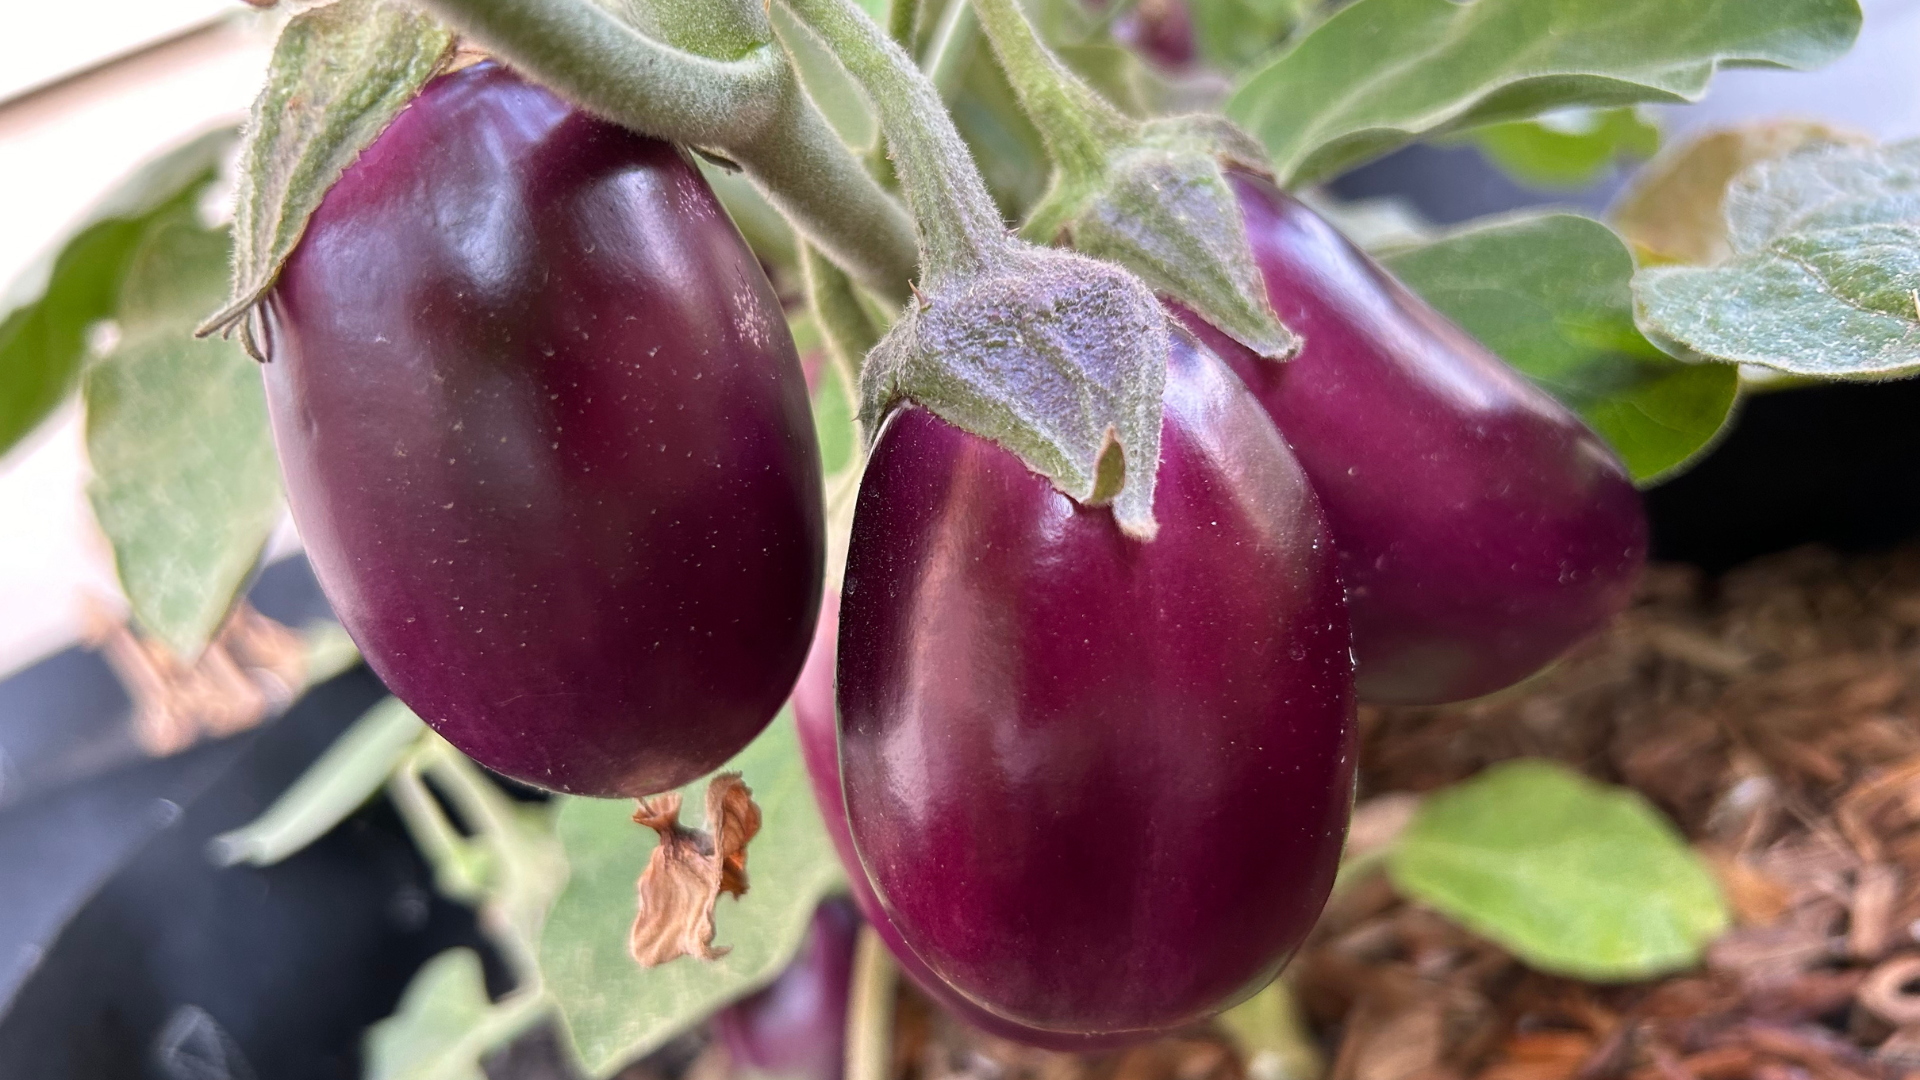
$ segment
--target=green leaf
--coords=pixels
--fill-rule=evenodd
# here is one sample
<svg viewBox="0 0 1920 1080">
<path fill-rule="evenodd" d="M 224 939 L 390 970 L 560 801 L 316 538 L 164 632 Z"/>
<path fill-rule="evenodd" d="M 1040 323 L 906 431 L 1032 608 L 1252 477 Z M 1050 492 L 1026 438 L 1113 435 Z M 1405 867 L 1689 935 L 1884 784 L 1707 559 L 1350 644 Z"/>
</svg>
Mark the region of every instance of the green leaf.
<svg viewBox="0 0 1920 1080">
<path fill-rule="evenodd" d="M 1524 759 L 1492 766 L 1478 776 L 1428 797 L 1389 857 L 1388 868 L 1395 887 L 1409 898 L 1427 904 L 1500 944 L 1538 970 L 1590 980 L 1633 980 L 1685 968 L 1697 962 L 1704 947 L 1728 927 L 1728 912 L 1715 880 L 1669 823 L 1636 791 L 1596 783 L 1554 762 Z"/>
<path fill-rule="evenodd" d="M 1208 65 L 1219 70 L 1235 72 L 1260 59 L 1285 40 L 1307 17 L 1315 6 L 1317 0 L 1204 0 L 1189 6 L 1197 47 L 1201 57 Z"/>
<path fill-rule="evenodd" d="M 209 857 L 221 866 L 243 863 L 268 867 L 293 855 L 327 833 L 382 789 L 390 774 L 426 729 L 420 720 L 398 699 L 388 697 L 355 721 L 312 765 L 253 822 L 214 838 L 209 845 Z"/>
<path fill-rule="evenodd" d="M 1732 255 L 1725 224 L 1724 200 L 1727 188 L 1736 176 L 1758 162 L 1777 159 L 1815 146 L 1871 143 L 1868 138 L 1816 123 L 1782 118 L 1707 132 L 1669 149 L 1637 174 L 1630 188 L 1609 213 L 1613 223 L 1634 248 L 1641 265 L 1678 262 L 1703 266 L 1719 262 Z"/>
<path fill-rule="evenodd" d="M 477 1060 L 448 1060 L 447 1049 L 480 1025 L 492 1004 L 485 990 L 483 969 L 479 957 L 471 948 L 451 948 L 431 958 L 409 982 L 395 1014 L 369 1028 L 364 1041 L 367 1080 L 426 1080 L 486 1080 Z"/>
<path fill-rule="evenodd" d="M 1582 417 L 1615 447 L 1637 481 L 1646 484 L 1671 475 L 1708 448 L 1723 428 L 1739 393 L 1738 369 L 1728 364 L 1678 362 L 1653 346 L 1635 329 L 1630 284 L 1634 267 L 1624 243 L 1603 224 L 1574 214 L 1521 215 L 1484 221 L 1419 246 L 1388 252 L 1381 260 L 1422 297 Z"/>
<path fill-rule="evenodd" d="M 1920 368 L 1920 139 L 1883 146 L 1825 146 L 1751 167 L 1736 178 L 1724 197 L 1730 259 L 1712 267 L 1653 266 L 1638 273 L 1633 286 L 1641 325 L 1655 341 L 1707 357 L 1765 366 L 1792 374 L 1828 378 L 1886 377 Z"/>
<path fill-rule="evenodd" d="M 1246 1062 L 1246 1076 L 1259 1080 L 1316 1080 L 1326 1074 L 1326 1062 L 1287 979 L 1275 979 L 1263 990 L 1217 1017 L 1217 1021 L 1237 1046 Z"/>
<path fill-rule="evenodd" d="M 1488 159 L 1524 183 L 1547 188 L 1580 188 L 1599 179 L 1621 158 L 1650 159 L 1659 148 L 1660 130 L 1633 108 L 1564 110 L 1529 120 L 1490 125 L 1472 130 L 1468 136 Z"/>
<path fill-rule="evenodd" d="M 88 369 L 84 384 L 87 447 L 94 474 L 87 491 L 96 517 L 112 546 L 121 583 L 139 623 L 182 656 L 195 656 L 224 618 L 251 573 L 280 513 L 280 481 L 259 371 L 239 349 L 223 341 L 192 338 L 194 320 L 222 296 L 229 245 L 226 231 L 200 228 L 187 207 L 154 226 L 129 262 L 118 305 L 120 340 L 111 352 Z"/>
<path fill-rule="evenodd" d="M 783 712 L 766 732 L 724 768 L 741 772 L 763 814 L 763 828 L 748 850 L 749 891 L 736 902 L 724 900 L 718 908 L 716 946 L 731 946 L 729 954 L 711 963 L 685 957 L 653 969 L 642 969 L 626 953 L 636 904 L 635 883 L 656 841 L 652 832 L 631 822 L 631 802 L 565 798 L 557 827 L 572 868 L 569 884 L 548 918 L 539 951 L 545 984 L 558 1002 L 574 1050 L 590 1076 L 605 1077 L 699 1021 L 724 1004 L 772 980 L 796 954 L 818 901 L 844 883 L 838 861 L 815 806 L 789 713 Z M 683 789 L 685 806 L 694 814 L 704 803 L 704 780 Z"/>
<path fill-rule="evenodd" d="M 243 322 L 242 338 L 249 351 L 259 356 L 248 313 L 272 285 L 322 199 L 345 170 L 444 65 L 454 46 L 453 32 L 401 0 L 340 0 L 297 13 L 281 32 L 269 67 L 266 84 L 253 104 L 242 152 L 234 225 L 236 244 L 230 301 L 206 323 L 206 329 L 226 329 Z"/>
<path fill-rule="evenodd" d="M 128 263 L 155 218 L 168 217 L 196 204 L 217 175 L 238 134 L 223 128 L 200 137 L 139 168 L 91 209 L 56 251 L 44 256 L 9 287 L 0 307 L 0 452 L 5 453 L 45 418 L 74 388 L 87 354 L 89 327 L 113 315 Z"/>
<path fill-rule="evenodd" d="M 1284 182 L 1297 185 L 1323 179 L 1421 137 L 1578 106 L 1609 108 L 1648 102 L 1695 101 L 1702 95 L 1716 67 L 1758 65 L 1809 68 L 1834 60 L 1852 44 L 1862 22 L 1857 0 L 1471 0 L 1356 0 L 1319 24 L 1243 84 L 1230 101 L 1228 113 L 1264 141 Z"/>
<path fill-rule="evenodd" d="M 1263 58 L 1305 22 L 1318 0 L 1205 0 L 1187 7 L 1194 22 L 1194 42 L 1200 51 L 1200 58 L 1219 71 L 1237 71 Z"/>
<path fill-rule="evenodd" d="M 813 415 L 819 438 L 824 476 L 833 476 L 850 465 L 859 435 L 855 420 L 852 392 L 843 384 L 837 365 L 823 364 L 817 387 L 812 398 Z"/>
<path fill-rule="evenodd" d="M 487 996 L 481 960 L 472 949 L 461 947 L 446 950 L 430 959 L 410 981 L 394 1014 L 369 1028 L 363 1040 L 364 1080 L 486 1080 L 481 1059 L 528 1027 L 545 1007 L 538 995 L 517 995 L 493 1004 Z"/>
</svg>

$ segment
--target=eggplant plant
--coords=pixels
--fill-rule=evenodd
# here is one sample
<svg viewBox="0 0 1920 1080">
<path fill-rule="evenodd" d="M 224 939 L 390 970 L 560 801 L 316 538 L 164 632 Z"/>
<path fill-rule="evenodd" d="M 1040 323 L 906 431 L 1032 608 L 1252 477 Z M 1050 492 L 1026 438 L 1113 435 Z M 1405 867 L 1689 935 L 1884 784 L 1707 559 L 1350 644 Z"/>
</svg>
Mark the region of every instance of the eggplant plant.
<svg viewBox="0 0 1920 1080">
<path fill-rule="evenodd" d="M 284 833 L 311 838 L 386 785 L 455 894 L 489 911 L 519 988 L 487 1003 L 472 964 L 443 965 L 367 1043 L 369 1075 L 474 1075 L 479 1057 L 545 1016 L 584 1070 L 604 1076 L 710 1019 L 740 1070 L 880 1080 L 895 971 L 961 1019 L 1002 1037 L 1065 1051 L 1110 1048 L 1203 1022 L 1262 991 L 1308 934 L 1335 884 L 1355 792 L 1357 703 L 1436 704 L 1501 692 L 1556 661 L 1629 604 L 1649 546 L 1640 493 L 1710 451 L 1742 392 L 1775 371 L 1794 379 L 1890 378 L 1920 367 L 1920 279 L 1904 252 L 1920 228 L 1920 150 L 1806 126 L 1670 147 L 1635 177 L 1616 221 L 1535 212 L 1443 230 L 1396 207 L 1342 203 L 1327 182 L 1412 142 L 1465 139 L 1533 178 L 1630 171 L 1652 130 L 1636 108 L 1697 101 L 1721 67 L 1815 68 L 1845 53 L 1862 25 L 1856 0 L 1365 0 L 1255 4 L 1205 0 L 335 0 L 290 14 L 237 153 L 224 135 L 164 158 L 111 197 L 0 313 L 0 450 L 14 444 L 81 386 L 100 474 L 95 499 L 140 632 L 187 656 L 207 641 L 263 547 L 278 486 L 339 619 L 398 701 L 380 712 L 383 751 L 333 754 L 271 814 Z M 1654 964 L 1692 963 L 1727 920 L 1688 852 L 1653 844 L 1643 908 L 1686 907 Z M 549 809 L 448 823 L 418 776 L 426 760 L 489 808 L 467 759 L 556 795 Z M 190 455 L 124 406 L 131 393 L 178 428 L 183 414 L 247 452 Z M 1420 898 L 1480 929 L 1498 923 L 1499 883 Z M 197 207 L 223 167 L 236 180 L 231 222 L 210 228 Z M 447 1038 L 431 996 L 466 1001 L 467 1038 Z M 1610 908 L 1601 940 L 1630 941 L 1641 927 Z M 225 301 L 177 282 L 205 282 L 230 267 Z"/>
</svg>

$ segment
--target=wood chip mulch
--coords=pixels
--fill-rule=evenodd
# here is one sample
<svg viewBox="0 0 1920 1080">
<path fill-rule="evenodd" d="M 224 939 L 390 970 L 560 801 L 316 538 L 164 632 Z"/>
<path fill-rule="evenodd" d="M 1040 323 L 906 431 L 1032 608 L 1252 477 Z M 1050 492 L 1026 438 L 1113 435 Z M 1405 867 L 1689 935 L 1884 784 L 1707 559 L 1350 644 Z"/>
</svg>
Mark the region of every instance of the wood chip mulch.
<svg viewBox="0 0 1920 1080">
<path fill-rule="evenodd" d="M 1349 850 L 1383 842 L 1406 818 L 1417 796 L 1466 777 L 1493 762 L 1526 755 L 1558 759 L 1604 781 L 1634 786 L 1667 812 L 1718 873 L 1737 920 L 1698 969 L 1644 984 L 1598 985 L 1540 973 L 1439 915 L 1401 900 L 1377 872 L 1340 891 L 1286 977 L 1320 1047 L 1328 1080 L 1858 1080 L 1920 1076 L 1920 547 L 1851 558 L 1811 548 L 1766 558 L 1712 581 L 1685 567 L 1653 567 L 1631 611 L 1548 673 L 1495 697 L 1446 708 L 1363 710 L 1361 801 Z M 1125 1052 L 1077 1057 L 1024 1049 L 976 1034 L 905 991 L 895 1041 L 898 1080 L 1244 1080 L 1249 1067 L 1223 1032 L 1210 1027 Z"/>
</svg>

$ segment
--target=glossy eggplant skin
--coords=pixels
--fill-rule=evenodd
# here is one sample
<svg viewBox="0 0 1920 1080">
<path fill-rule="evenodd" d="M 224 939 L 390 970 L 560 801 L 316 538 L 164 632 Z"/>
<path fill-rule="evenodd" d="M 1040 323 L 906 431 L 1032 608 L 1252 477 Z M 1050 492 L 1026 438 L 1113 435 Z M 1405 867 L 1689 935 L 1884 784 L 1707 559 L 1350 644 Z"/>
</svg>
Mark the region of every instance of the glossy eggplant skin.
<svg viewBox="0 0 1920 1080">
<path fill-rule="evenodd" d="M 842 601 L 837 684 L 844 793 L 856 852 L 894 928 L 935 975 L 983 1009 L 1028 1028 L 1072 1034 L 1139 1035 L 1181 1027 L 1232 1004 L 1271 980 L 1311 927 L 1329 893 L 1353 794 L 1353 698 L 1348 622 L 1329 537 L 1311 488 L 1271 423 L 1220 361 L 1179 332 L 1170 358 L 1152 542 L 1124 538 L 1108 510 L 1077 506 L 1006 450 L 913 407 L 894 412 L 880 430 L 859 494 Z"/>
<path fill-rule="evenodd" d="M 797 1080 L 842 1080 L 851 974 L 860 918 L 852 902 L 843 897 L 832 897 L 817 907 L 806 939 L 794 960 L 770 985 L 714 1014 L 713 1025 L 737 1066 Z"/>
<path fill-rule="evenodd" d="M 1467 699 L 1507 687 L 1541 668 L 1625 607 L 1645 560 L 1649 535 L 1641 499 L 1619 458 L 1582 421 L 1401 285 L 1314 212 L 1261 178 L 1230 174 L 1272 305 L 1285 323 L 1305 340 L 1301 353 L 1285 365 L 1264 361 L 1186 312 L 1187 322 L 1234 367 L 1277 423 L 1311 480 L 1331 525 L 1349 595 L 1360 698 L 1385 704 L 1425 704 Z"/>
<path fill-rule="evenodd" d="M 792 696 L 793 714 L 802 753 L 817 804 L 847 876 L 852 897 L 862 915 L 896 959 L 901 970 L 923 992 L 959 1018 L 996 1037 L 1053 1050 L 1075 1052 L 1103 1049 L 1135 1041 L 1126 1037 L 1102 1037 L 1042 1031 L 1015 1024 L 988 1012 L 948 987 L 907 946 L 881 906 L 858 859 L 849 830 L 840 776 L 834 686 L 839 597 L 830 591 L 823 599 L 820 621 L 809 656 Z"/>
<path fill-rule="evenodd" d="M 778 301 L 757 262 L 698 173 L 678 149 L 598 120 L 488 62 L 434 80 L 330 189 L 264 306 L 265 384 L 291 505 L 322 587 L 365 657 L 391 690 L 452 743 L 492 769 L 543 788 L 591 796 L 638 796 L 679 786 L 717 767 L 759 733 L 784 701 L 806 655 L 821 592 L 824 546 L 819 457 L 801 371 Z"/>
</svg>

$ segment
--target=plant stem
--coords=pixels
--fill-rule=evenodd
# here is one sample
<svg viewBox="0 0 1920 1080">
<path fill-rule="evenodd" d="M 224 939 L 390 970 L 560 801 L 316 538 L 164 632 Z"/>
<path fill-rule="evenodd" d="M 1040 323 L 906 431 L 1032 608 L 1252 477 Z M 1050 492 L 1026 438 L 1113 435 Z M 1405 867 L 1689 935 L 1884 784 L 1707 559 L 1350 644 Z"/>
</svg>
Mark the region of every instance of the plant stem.
<svg viewBox="0 0 1920 1080">
<path fill-rule="evenodd" d="M 920 0 L 892 0 L 889 9 L 888 34 L 895 42 L 910 53 L 914 50 L 917 38 L 918 19 L 921 8 Z"/>
<path fill-rule="evenodd" d="M 824 40 L 866 92 L 878 116 L 918 235 L 923 287 L 934 288 L 948 279 L 985 270 L 1013 243 L 979 173 L 935 87 L 900 46 L 891 40 L 852 0 L 784 0 L 797 17 Z"/>
<path fill-rule="evenodd" d="M 427 764 L 427 742 L 423 744 L 395 770 L 388 781 L 387 790 L 413 841 L 434 872 L 436 888 L 447 897 L 467 903 L 477 903 L 484 895 L 484 885 L 476 872 L 470 844 L 452 825 L 423 779 L 423 771 Z"/>
<path fill-rule="evenodd" d="M 1112 149 L 1136 137 L 1140 126 L 1102 98 L 1048 50 L 1017 4 L 1019 0 L 971 0 L 1011 86 L 1044 142 L 1056 168 L 1074 179 L 1093 177 L 1104 172 Z"/>
<path fill-rule="evenodd" d="M 916 241 L 910 218 L 849 150 L 790 74 L 791 88 L 773 122 L 765 126 L 756 139 L 729 148 L 749 178 L 807 241 L 822 251 L 872 289 L 891 300 L 904 300 L 916 271 Z"/>
<path fill-rule="evenodd" d="M 689 52 L 717 59 L 738 59 L 773 38 L 764 4 L 758 0 L 617 0 L 623 7 L 624 21 L 649 37 Z"/>
<path fill-rule="evenodd" d="M 718 59 L 654 40 L 594 0 L 422 0 L 425 5 L 467 35 L 548 86 L 617 123 L 650 135 L 715 150 L 733 159 L 806 236 L 871 287 L 889 296 L 902 295 L 914 269 L 913 234 L 905 216 L 838 138 L 803 91 L 761 16 L 764 39 L 740 53 L 744 23 L 724 5 L 701 34 L 682 27 L 681 37 L 724 47 L 730 55 Z M 678 4 L 658 15 L 699 11 L 698 5 Z"/>
<path fill-rule="evenodd" d="M 884 944 L 871 926 L 862 925 L 856 943 L 847 1014 L 846 1080 L 887 1080 L 891 1072 L 891 1042 L 897 969 Z"/>
<path fill-rule="evenodd" d="M 951 97 L 956 90 L 978 25 L 972 6 L 967 0 L 952 0 L 936 28 L 920 67 L 933 82 L 943 101 Z"/>
</svg>

